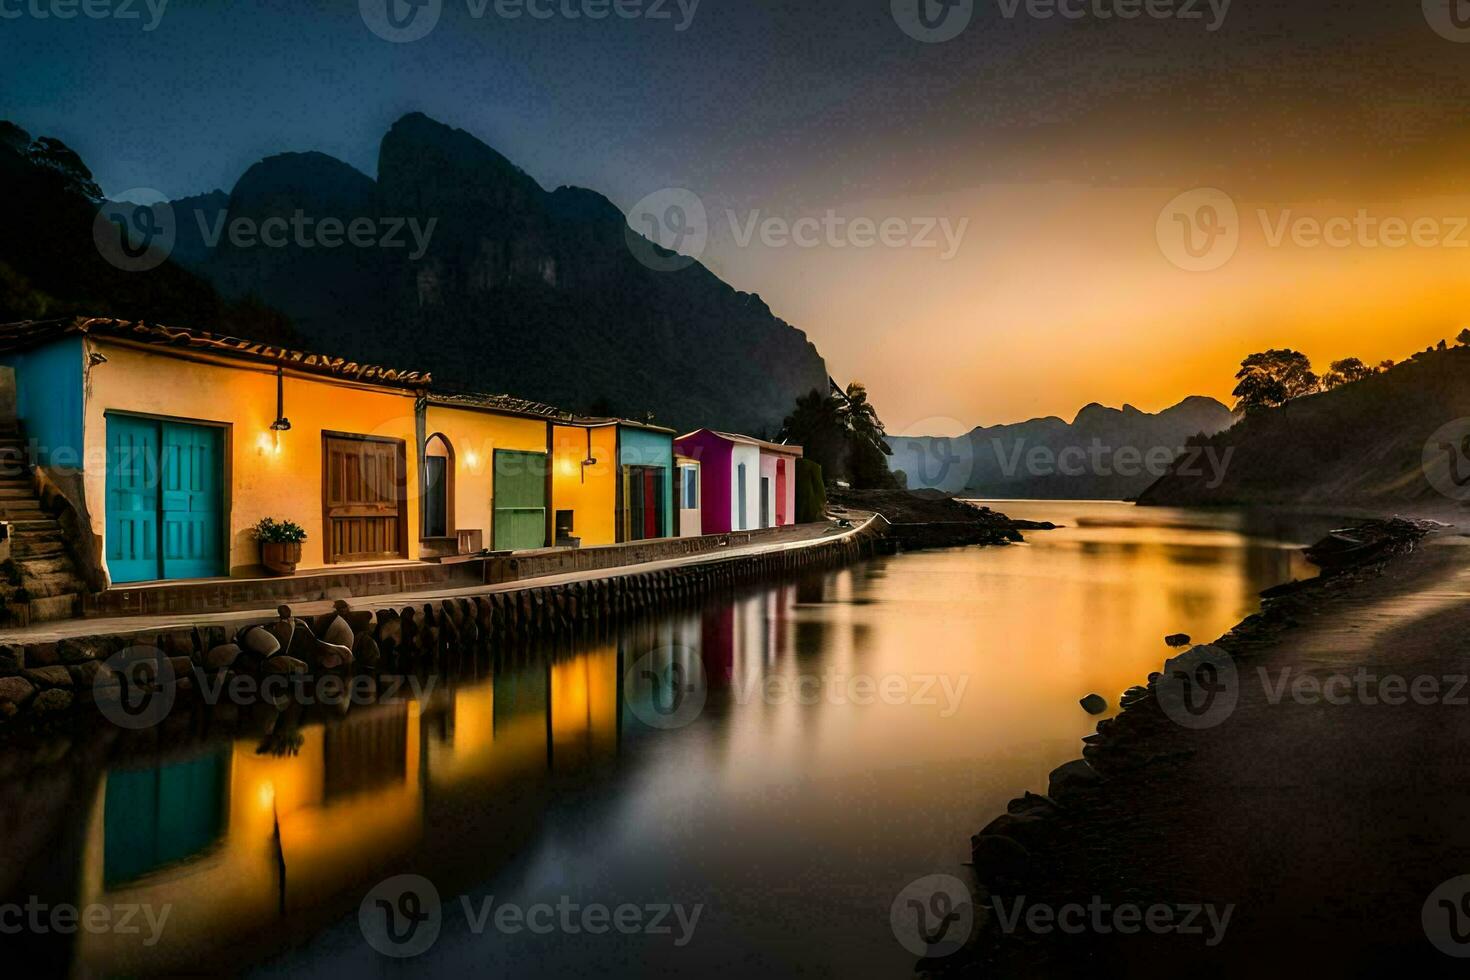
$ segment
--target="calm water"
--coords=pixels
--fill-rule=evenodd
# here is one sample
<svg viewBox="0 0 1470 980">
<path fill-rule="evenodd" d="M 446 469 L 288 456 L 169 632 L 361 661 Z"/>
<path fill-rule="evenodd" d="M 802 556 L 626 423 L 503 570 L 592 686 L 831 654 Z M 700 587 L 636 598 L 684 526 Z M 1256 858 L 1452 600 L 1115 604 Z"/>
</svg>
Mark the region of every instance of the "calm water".
<svg viewBox="0 0 1470 980">
<path fill-rule="evenodd" d="M 963 876 L 969 837 L 1024 788 L 1044 790 L 1047 771 L 1077 754 L 1095 723 L 1076 702 L 1093 691 L 1112 702 L 1166 658 L 1162 636 L 1180 630 L 1210 640 L 1255 609 L 1260 589 L 1312 573 L 1292 551 L 1332 523 L 1060 502 L 997 504 L 1011 515 L 1068 524 L 1066 530 L 1028 533 L 1028 545 L 899 555 L 828 573 L 490 668 L 402 706 L 355 711 L 344 721 L 302 727 L 295 754 L 260 754 L 258 739 L 201 744 L 110 772 L 72 809 L 79 830 L 46 858 L 52 897 L 81 903 L 172 905 L 155 946 L 143 935 L 77 934 L 52 952 L 78 975 L 256 969 L 269 975 L 432 973 L 559 976 L 909 975 L 914 959 L 891 935 L 888 908 L 907 882 L 939 871 Z M 358 906 L 379 881 L 407 872 L 429 879 L 443 901 L 438 940 L 418 958 L 385 959 L 365 941 Z M 693 928 L 668 915 L 669 934 L 581 932 L 510 933 L 473 921 L 493 895 L 494 905 L 635 906 L 681 905 Z"/>
</svg>

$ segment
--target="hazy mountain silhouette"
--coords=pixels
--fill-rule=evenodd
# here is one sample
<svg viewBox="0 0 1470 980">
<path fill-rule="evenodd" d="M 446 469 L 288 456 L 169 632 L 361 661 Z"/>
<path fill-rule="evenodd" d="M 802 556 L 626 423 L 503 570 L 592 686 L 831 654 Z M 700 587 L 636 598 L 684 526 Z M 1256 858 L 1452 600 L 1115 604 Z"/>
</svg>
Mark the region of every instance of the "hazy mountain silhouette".
<svg viewBox="0 0 1470 980">
<path fill-rule="evenodd" d="M 1470 419 L 1470 348 L 1423 352 L 1383 373 L 1325 392 L 1293 400 L 1284 407 L 1248 414 L 1239 424 L 1202 442 L 1220 458 L 1231 452 L 1223 483 L 1211 488 L 1207 477 L 1172 472 L 1142 492 L 1139 503 L 1177 506 L 1256 503 L 1317 504 L 1450 503 L 1452 498 L 1436 488 L 1435 483 L 1470 494 L 1469 421 L 1454 429 L 1455 420 Z M 1456 485 L 1456 478 L 1468 484 L 1463 490 Z"/>
<path fill-rule="evenodd" d="M 0 178 L 6 193 L 7 219 L 0 228 L 0 322 L 68 315 L 105 315 L 187 325 L 283 344 L 300 343 L 281 316 L 250 302 L 225 302 L 210 284 L 171 259 L 145 271 L 128 271 L 105 260 L 94 239 L 94 227 L 103 198 L 100 190 L 82 159 L 61 141 L 44 137 L 35 138 L 11 122 L 0 121 Z"/>
<path fill-rule="evenodd" d="M 890 466 L 907 474 L 909 488 L 930 488 L 991 498 L 1068 499 L 1130 499 L 1150 485 L 1162 472 L 1167 453 L 1180 449 L 1192 436 L 1215 433 L 1232 424 L 1230 409 L 1211 397 L 1192 396 L 1157 414 L 1145 413 L 1128 404 L 1118 410 L 1095 403 L 1083 407 L 1071 423 L 1054 416 L 1017 423 L 975 428 L 965 435 L 951 438 L 889 436 Z M 1152 473 L 1148 468 L 1150 454 L 1155 461 Z"/>
<path fill-rule="evenodd" d="M 366 360 L 427 368 L 439 384 L 508 392 L 577 409 L 645 416 L 676 427 L 707 425 L 749 431 L 774 430 L 800 394 L 827 385 L 826 364 L 802 332 L 774 316 L 758 296 L 736 291 L 697 263 L 673 272 L 651 270 L 636 259 L 625 240 L 625 216 L 600 193 L 567 186 L 549 193 L 497 151 L 469 134 L 414 113 L 397 121 L 382 140 L 376 181 L 324 153 L 289 153 L 267 158 L 248 169 L 228 196 L 227 215 L 207 214 L 205 227 L 224 229 L 201 255 L 193 239 L 183 247 L 191 264 L 229 296 L 255 295 L 287 313 L 311 346 Z M 228 228 L 239 218 L 259 227 L 269 218 L 289 219 L 298 212 L 312 219 L 371 220 L 383 247 L 305 247 L 293 239 L 282 248 L 237 241 Z M 199 230 L 196 215 L 179 213 L 179 226 Z M 206 212 L 218 200 L 204 196 Z M 396 245 L 386 240 L 396 226 Z"/>
</svg>

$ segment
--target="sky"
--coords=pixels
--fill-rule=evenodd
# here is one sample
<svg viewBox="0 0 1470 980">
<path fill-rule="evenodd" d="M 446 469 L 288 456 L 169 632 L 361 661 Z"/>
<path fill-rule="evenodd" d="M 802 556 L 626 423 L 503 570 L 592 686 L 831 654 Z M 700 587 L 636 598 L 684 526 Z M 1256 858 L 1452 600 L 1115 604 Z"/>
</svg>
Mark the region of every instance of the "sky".
<svg viewBox="0 0 1470 980">
<path fill-rule="evenodd" d="M 776 314 L 809 334 L 838 380 L 863 380 L 893 434 L 940 434 L 1043 415 L 1072 416 L 1089 401 L 1157 411 L 1195 393 L 1228 400 L 1235 366 L 1250 351 L 1290 345 L 1324 368 L 1335 357 L 1402 358 L 1470 323 L 1470 201 L 1464 185 L 1470 72 L 1470 21 L 1461 29 L 1444 0 L 1282 3 L 1248 0 L 835 0 L 825 3 L 717 0 L 617 0 L 560 0 L 372 0 L 84 0 L 0 0 L 0 117 L 66 142 L 83 156 L 108 195 L 147 187 L 171 198 L 230 186 L 251 163 L 279 151 L 321 150 L 375 175 L 378 142 L 396 117 L 418 110 L 486 140 L 549 188 L 570 183 L 597 189 L 625 210 L 691 193 L 705 214 L 699 259 L 738 289 L 759 293 Z M 389 2 L 408 32 L 432 28 L 410 41 L 385 18 Z"/>
</svg>

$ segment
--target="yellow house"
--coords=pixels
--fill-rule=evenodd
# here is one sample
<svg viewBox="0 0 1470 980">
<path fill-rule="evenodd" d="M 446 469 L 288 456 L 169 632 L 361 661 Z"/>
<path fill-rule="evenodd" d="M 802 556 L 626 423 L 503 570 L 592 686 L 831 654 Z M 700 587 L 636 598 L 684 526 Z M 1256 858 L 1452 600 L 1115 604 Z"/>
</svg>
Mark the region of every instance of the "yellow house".
<svg viewBox="0 0 1470 980">
<path fill-rule="evenodd" d="M 416 402 L 429 377 L 201 332 L 96 318 L 14 324 L 0 329 L 0 360 L 18 420 L 24 425 L 32 458 L 66 489 L 93 532 L 96 559 L 111 584 L 251 574 L 261 559 L 250 529 L 264 517 L 295 522 L 306 531 L 301 569 L 419 558 L 418 526 Z"/>
</svg>

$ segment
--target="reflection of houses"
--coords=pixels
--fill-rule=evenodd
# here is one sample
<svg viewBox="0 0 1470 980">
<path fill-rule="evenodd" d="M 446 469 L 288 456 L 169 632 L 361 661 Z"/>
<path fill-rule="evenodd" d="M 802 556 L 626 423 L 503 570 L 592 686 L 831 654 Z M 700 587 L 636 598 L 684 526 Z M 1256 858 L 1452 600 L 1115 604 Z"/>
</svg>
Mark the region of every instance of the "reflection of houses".
<svg viewBox="0 0 1470 980">
<path fill-rule="evenodd" d="M 259 550 L 249 531 L 263 517 L 294 521 L 306 531 L 301 570 L 409 563 L 489 550 L 510 551 L 571 544 L 598 545 L 675 535 L 675 472 L 671 430 L 621 419 L 583 419 L 551 407 L 504 396 L 439 394 L 428 376 L 199 332 L 102 319 L 75 319 L 0 325 L 0 405 L 12 405 L 30 443 L 30 457 L 66 497 L 91 539 L 71 542 L 93 579 L 112 585 L 261 574 Z M 0 503 L 0 519 L 30 518 L 40 501 L 12 497 Z M 64 547 L 48 538 L 38 553 Z"/>
<path fill-rule="evenodd" d="M 704 535 L 795 524 L 795 461 L 803 455 L 800 447 L 783 445 L 736 434 L 701 429 L 680 437 L 674 442 L 677 453 L 699 463 L 701 527 Z"/>
</svg>

